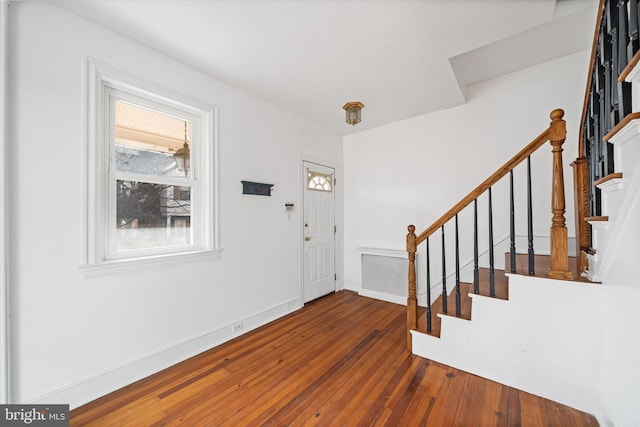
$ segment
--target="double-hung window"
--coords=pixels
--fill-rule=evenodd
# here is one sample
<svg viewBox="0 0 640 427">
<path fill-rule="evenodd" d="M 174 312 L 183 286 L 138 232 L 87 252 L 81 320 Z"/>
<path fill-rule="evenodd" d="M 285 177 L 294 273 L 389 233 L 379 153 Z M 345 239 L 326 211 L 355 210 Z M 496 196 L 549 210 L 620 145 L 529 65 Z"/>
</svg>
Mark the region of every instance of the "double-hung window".
<svg viewBox="0 0 640 427">
<path fill-rule="evenodd" d="M 87 161 L 87 246 L 86 267 L 110 268 L 117 265 L 153 262 L 162 259 L 217 253 L 217 147 L 215 135 L 215 108 L 164 89 L 88 60 L 88 109 L 87 122 L 88 138 Z"/>
</svg>

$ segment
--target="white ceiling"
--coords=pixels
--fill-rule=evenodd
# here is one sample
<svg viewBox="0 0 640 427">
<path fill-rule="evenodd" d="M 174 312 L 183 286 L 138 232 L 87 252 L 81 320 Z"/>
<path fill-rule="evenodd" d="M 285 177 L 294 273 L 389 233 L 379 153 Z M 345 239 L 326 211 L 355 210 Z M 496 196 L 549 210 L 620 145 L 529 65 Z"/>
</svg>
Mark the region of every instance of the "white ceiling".
<svg viewBox="0 0 640 427">
<path fill-rule="evenodd" d="M 598 0 L 263 0 L 225 1 L 181 0 L 177 1 L 51 0 L 71 11 L 114 30 L 322 126 L 340 136 L 465 103 L 466 86 L 591 47 Z M 362 101 L 365 105 L 362 122 L 354 127 L 346 125 L 341 107 L 348 101 Z"/>
</svg>

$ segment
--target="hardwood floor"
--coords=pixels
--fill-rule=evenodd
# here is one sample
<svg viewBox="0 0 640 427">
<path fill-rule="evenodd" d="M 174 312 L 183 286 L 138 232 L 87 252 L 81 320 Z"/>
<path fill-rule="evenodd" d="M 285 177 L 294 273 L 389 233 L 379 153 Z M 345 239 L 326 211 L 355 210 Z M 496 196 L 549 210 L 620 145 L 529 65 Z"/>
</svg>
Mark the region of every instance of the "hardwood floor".
<svg viewBox="0 0 640 427">
<path fill-rule="evenodd" d="M 289 426 L 312 425 L 337 426 L 533 426 L 588 427 L 599 425 L 594 417 L 548 400 L 412 355 L 405 348 L 406 307 L 358 296 L 348 291 L 342 291 L 315 301 L 299 311 L 72 411 L 71 426 Z"/>
</svg>

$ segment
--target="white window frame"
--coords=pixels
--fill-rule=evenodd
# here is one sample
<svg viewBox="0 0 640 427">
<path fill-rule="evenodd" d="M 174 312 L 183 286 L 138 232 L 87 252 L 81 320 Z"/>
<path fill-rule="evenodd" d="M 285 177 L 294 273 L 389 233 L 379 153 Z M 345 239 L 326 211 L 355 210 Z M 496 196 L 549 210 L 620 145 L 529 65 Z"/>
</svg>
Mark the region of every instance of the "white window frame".
<svg viewBox="0 0 640 427">
<path fill-rule="evenodd" d="M 217 108 L 201 101 L 182 95 L 174 93 L 155 84 L 114 69 L 87 57 L 86 62 L 86 119 L 85 174 L 86 178 L 85 199 L 85 258 L 82 267 L 85 276 L 105 273 L 152 263 L 172 261 L 183 261 L 187 258 L 202 257 L 219 257 L 221 250 L 219 246 L 219 172 L 217 126 Z M 184 246 L 117 252 L 114 245 L 115 221 L 115 192 L 116 174 L 110 169 L 114 158 L 114 100 L 121 100 L 166 114 L 186 119 L 191 122 L 191 136 L 196 143 L 191 145 L 191 169 L 190 182 L 192 190 L 191 214 L 192 244 Z M 175 180 L 158 177 L 157 181 L 171 183 Z"/>
</svg>

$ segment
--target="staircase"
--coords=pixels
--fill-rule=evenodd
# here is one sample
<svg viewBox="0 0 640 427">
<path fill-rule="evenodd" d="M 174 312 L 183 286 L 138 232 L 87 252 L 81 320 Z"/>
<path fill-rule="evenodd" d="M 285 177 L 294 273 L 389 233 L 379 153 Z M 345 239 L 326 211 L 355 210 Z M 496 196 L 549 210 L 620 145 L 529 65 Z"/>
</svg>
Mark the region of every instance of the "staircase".
<svg viewBox="0 0 640 427">
<path fill-rule="evenodd" d="M 561 157 L 564 125 L 559 109 L 551 113 L 551 127 L 418 236 L 413 226 L 408 226 L 407 245 L 409 263 L 407 315 L 408 345 L 413 353 L 597 415 L 608 424 L 615 425 L 607 411 L 613 410 L 617 416 L 635 420 L 629 410 L 631 399 L 613 390 L 604 395 L 601 387 L 619 383 L 603 380 L 602 372 L 619 375 L 625 368 L 606 365 L 604 359 L 632 359 L 635 348 L 613 341 L 606 334 L 621 335 L 609 326 L 602 327 L 612 317 L 612 296 L 631 295 L 627 281 L 614 271 L 620 264 L 618 257 L 629 258 L 624 251 L 640 237 L 638 218 L 640 211 L 640 112 L 630 112 L 640 109 L 640 5 L 635 0 L 614 2 L 601 0 L 593 47 L 579 143 L 579 157 L 573 163 L 576 234 L 576 257 L 569 257 L 564 214 L 564 189 Z M 513 168 L 532 153 L 527 150 L 541 140 L 550 140 L 553 154 L 552 217 L 549 237 L 550 255 L 535 254 L 531 232 L 531 216 L 524 213 L 514 214 L 513 191 Z M 492 216 L 491 187 L 509 173 L 511 182 L 511 202 L 510 247 L 504 262 L 506 270 L 495 267 Z M 473 202 L 474 208 L 474 268 L 472 281 L 462 279 L 459 258 L 458 215 Z M 488 260 L 480 261 L 477 232 L 477 198 L 488 193 L 489 219 Z M 422 242 L 426 257 L 426 307 L 417 306 L 416 255 Z M 517 254 L 514 232 L 514 216 L 529 223 L 528 248 Z M 630 352 L 624 358 L 602 349 L 606 341 Z M 435 286 L 431 285 L 431 266 L 441 264 L 442 279 Z M 429 238 L 443 249 L 435 261 L 430 258 Z M 605 280 L 614 277 L 617 284 L 608 291 Z M 450 244 L 452 224 L 455 220 L 455 244 Z M 451 267 L 451 248 L 455 247 L 455 266 Z M 445 239 L 445 224 L 449 224 L 448 239 Z M 528 181 L 532 180 L 531 171 L 527 170 Z"/>
<path fill-rule="evenodd" d="M 418 330 L 425 331 L 429 336 L 440 338 L 441 334 L 441 316 L 446 316 L 450 314 L 455 317 L 456 293 L 452 291 L 447 298 L 448 313 L 443 312 L 442 294 L 433 302 L 431 308 L 432 312 L 431 331 L 428 331 L 426 310 L 421 310 L 421 314 L 418 319 Z M 474 293 L 474 284 L 469 282 L 460 282 L 461 315 L 456 317 L 462 319 L 471 320 L 472 312 L 472 296 Z M 495 298 L 503 300 L 508 300 L 508 279 L 504 270 L 494 270 L 495 276 Z M 490 297 L 490 292 L 489 277 L 490 273 L 488 268 L 479 268 L 479 291 L 478 295 Z M 509 261 L 509 254 L 504 257 Z"/>
<path fill-rule="evenodd" d="M 433 337 L 440 338 L 441 334 L 441 317 L 450 315 L 461 319 L 472 320 L 472 301 L 479 296 L 506 301 L 509 300 L 509 274 L 503 269 L 494 269 L 495 281 L 495 296 L 490 296 L 490 268 L 479 267 L 479 292 L 474 295 L 474 285 L 470 282 L 460 282 L 461 306 L 461 316 L 456 316 L 454 310 L 448 308 L 448 313 L 444 313 L 441 295 L 433 302 L 431 308 L 433 317 L 431 331 L 428 331 L 426 310 L 421 308 L 419 312 L 418 323 L 418 329 Z M 550 267 L 551 263 L 550 255 L 535 255 L 535 274 L 532 276 L 543 278 Z M 516 254 L 515 264 L 516 268 L 514 275 L 528 275 L 528 254 Z M 456 292 L 451 292 L 447 298 L 447 307 L 455 307 L 456 301 Z M 569 265 L 571 270 L 576 270 L 576 257 L 569 257 Z M 586 277 L 575 277 L 575 281 L 586 283 L 594 283 Z M 510 253 L 505 253 L 505 265 L 510 265 Z"/>
<path fill-rule="evenodd" d="M 515 156 L 418 236 L 413 226 L 408 226 L 407 247 L 409 260 L 408 321 L 408 344 L 414 354 L 449 365 L 486 378 L 584 410 L 594 407 L 597 381 L 584 381 L 598 367 L 591 358 L 584 359 L 581 355 L 597 352 L 599 341 L 589 335 L 597 326 L 601 288 L 574 274 L 576 261 L 568 257 L 568 241 L 564 215 L 565 208 L 562 160 L 562 146 L 566 134 L 562 110 L 553 110 L 550 126 Z M 553 174 L 551 194 L 550 255 L 535 254 L 531 208 L 532 204 L 531 191 L 533 176 L 530 163 L 531 154 L 542 147 L 548 147 L 547 140 L 551 146 L 550 154 Z M 509 251 L 505 256 L 506 271 L 498 267 L 495 254 L 492 189 L 509 177 L 510 221 L 508 243 Z M 464 271 L 460 258 L 459 217 L 471 217 L 472 210 L 473 236 L 473 272 L 471 281 L 463 281 Z M 526 162 L 527 212 L 515 214 L 513 170 Z M 426 308 L 417 310 L 416 257 L 419 248 L 423 248 L 426 256 Z M 528 224 L 528 230 L 526 254 L 517 253 L 516 218 Z M 484 243 L 478 237 L 488 231 L 488 261 L 480 256 Z M 432 268 L 439 264 L 442 277 L 439 283 L 432 287 Z M 487 201 L 488 214 L 478 222 L 480 197 Z M 432 249 L 442 250 L 432 264 Z M 489 219 L 487 228 L 478 232 L 485 219 Z M 431 248 L 429 239 L 438 243 Z"/>
</svg>

